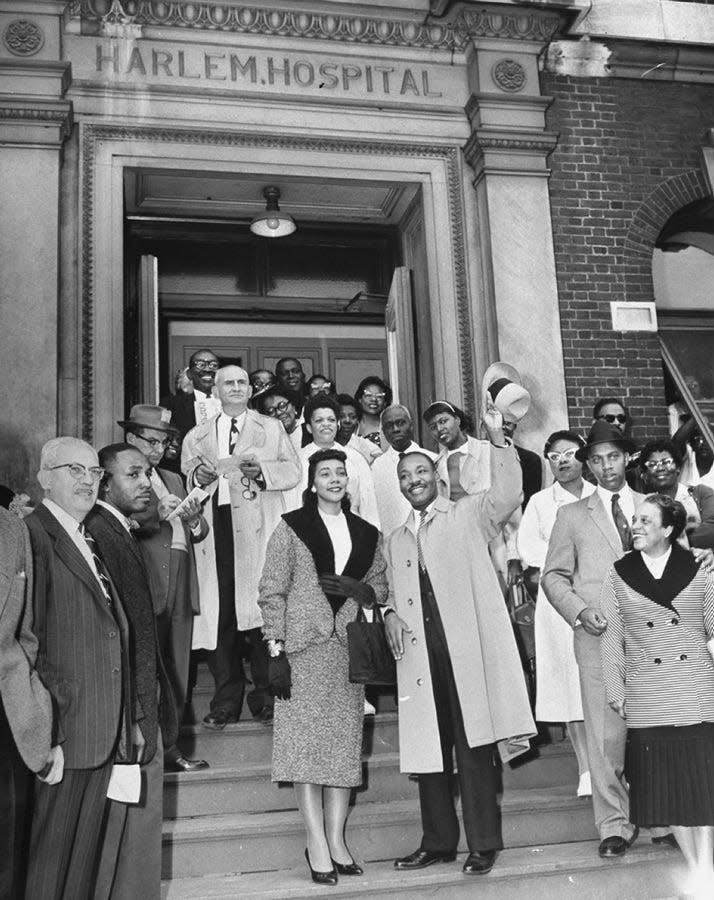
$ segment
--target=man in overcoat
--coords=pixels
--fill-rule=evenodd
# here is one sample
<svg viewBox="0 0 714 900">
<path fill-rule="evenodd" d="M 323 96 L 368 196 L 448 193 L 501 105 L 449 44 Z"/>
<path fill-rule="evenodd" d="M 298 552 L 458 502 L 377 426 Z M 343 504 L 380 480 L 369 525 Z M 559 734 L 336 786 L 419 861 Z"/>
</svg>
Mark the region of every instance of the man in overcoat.
<svg viewBox="0 0 714 900">
<path fill-rule="evenodd" d="M 248 647 L 254 687 L 247 699 L 253 716 L 270 722 L 273 704 L 267 687 L 268 656 L 261 634 L 262 619 L 257 602 L 258 587 L 268 540 L 286 508 L 283 492 L 297 485 L 300 477 L 300 463 L 282 423 L 246 408 L 252 392 L 246 370 L 230 365 L 217 371 L 214 394 L 221 402 L 223 412 L 187 433 L 182 449 L 182 465 L 189 489 L 198 483 L 212 495 L 205 504 L 205 515 L 214 536 L 195 546 L 201 611 L 194 621 L 193 649 L 207 649 L 207 659 L 216 687 L 204 725 L 217 730 L 239 718 L 245 686 L 242 658 Z"/>
<path fill-rule="evenodd" d="M 63 754 L 60 746 L 51 747 L 52 708 L 50 695 L 44 687 L 35 669 L 38 645 L 32 630 L 32 557 L 28 531 L 18 516 L 0 506 L 0 761 L 0 897 L 18 900 L 23 894 L 22 854 L 29 810 L 31 772 L 40 773 L 46 780 L 50 775 L 58 781 L 61 776 Z"/>
<path fill-rule="evenodd" d="M 623 775 L 627 723 L 607 704 L 601 659 L 601 636 L 608 625 L 599 603 L 602 586 L 610 566 L 631 548 L 630 523 L 637 505 L 644 497 L 632 491 L 626 481 L 626 465 L 634 445 L 615 425 L 603 420 L 595 420 L 585 446 L 576 453 L 576 458 L 586 462 L 598 485 L 594 494 L 560 508 L 551 536 L 540 583 L 549 601 L 574 630 L 574 647 L 579 670 L 595 820 L 600 835 L 599 856 L 607 858 L 623 855 L 637 836 L 637 829 L 629 822 L 629 799 Z"/>
<path fill-rule="evenodd" d="M 144 900 L 157 900 L 160 896 L 161 866 L 161 837 L 163 810 L 163 764 L 162 730 L 169 743 L 174 743 L 177 729 L 174 696 L 160 656 L 148 575 L 133 531 L 132 514 L 145 510 L 149 500 L 148 462 L 139 450 L 128 444 L 114 444 L 99 450 L 99 461 L 105 472 L 101 485 L 98 502 L 84 520 L 96 543 L 97 550 L 120 597 L 129 623 L 131 637 L 129 654 L 132 670 L 132 714 L 133 744 L 136 749 L 136 762 L 140 764 L 141 792 L 138 802 L 130 804 L 112 800 L 107 811 L 107 829 L 95 895 L 97 900 L 132 900 L 140 896 Z"/>
<path fill-rule="evenodd" d="M 107 791 L 118 744 L 131 745 L 130 721 L 124 699 L 133 695 L 128 655 L 129 631 L 121 602 L 97 558 L 83 522 L 95 502 L 102 472 L 94 448 L 77 438 L 65 437 L 49 440 L 42 449 L 38 480 L 46 493 L 43 501 L 25 520 L 31 539 L 34 567 L 33 602 L 33 629 L 38 641 L 37 670 L 53 701 L 52 743 L 60 743 L 64 759 L 64 773 L 59 784 L 36 783 L 26 895 L 34 900 L 94 900 L 95 872 L 105 835 L 104 818 Z"/>
<path fill-rule="evenodd" d="M 460 833 L 452 793 L 452 753 L 455 748 L 465 833 L 470 852 L 462 870 L 468 874 L 486 874 L 493 865 L 498 850 L 503 847 L 498 799 L 499 775 L 494 756 L 497 747 L 506 759 L 526 750 L 535 729 L 513 631 L 487 545 L 521 501 L 521 470 L 514 447 L 504 438 L 501 413 L 487 399 L 484 420 L 490 442 L 490 487 L 455 503 L 438 494 L 438 475 L 433 461 L 422 452 L 406 453 L 397 464 L 401 490 L 412 507 L 405 523 L 392 532 L 386 546 L 392 612 L 386 615 L 387 638 L 398 663 L 400 770 L 418 774 L 423 834 L 418 850 L 394 863 L 397 869 L 416 869 L 455 858 Z"/>
<path fill-rule="evenodd" d="M 147 570 L 157 624 L 160 650 L 175 696 L 178 723 L 182 720 L 188 691 L 189 669 L 194 617 L 200 610 L 194 546 L 207 538 L 209 529 L 198 501 L 192 500 L 177 514 L 171 515 L 186 497 L 183 481 L 179 475 L 160 466 L 172 429 L 170 411 L 157 406 L 137 405 L 132 408 L 128 419 L 119 423 L 125 429 L 126 441 L 140 451 L 149 462 L 150 500 L 146 509 L 132 513 L 132 519 L 140 525 L 135 534 Z M 185 758 L 175 744 L 164 748 L 164 764 L 168 770 L 191 772 L 209 767 L 206 761 Z"/>
</svg>

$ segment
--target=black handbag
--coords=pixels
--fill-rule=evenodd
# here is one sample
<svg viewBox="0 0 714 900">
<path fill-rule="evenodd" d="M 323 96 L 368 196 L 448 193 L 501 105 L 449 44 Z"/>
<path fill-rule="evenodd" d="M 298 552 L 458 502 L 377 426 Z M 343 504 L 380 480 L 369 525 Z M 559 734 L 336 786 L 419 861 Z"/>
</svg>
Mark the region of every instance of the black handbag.
<svg viewBox="0 0 714 900">
<path fill-rule="evenodd" d="M 379 605 L 375 605 L 373 622 L 367 621 L 362 606 L 358 611 L 356 619 L 346 625 L 349 663 L 349 682 L 359 684 L 382 685 L 396 685 L 396 662 L 387 642 L 383 617 Z"/>
</svg>

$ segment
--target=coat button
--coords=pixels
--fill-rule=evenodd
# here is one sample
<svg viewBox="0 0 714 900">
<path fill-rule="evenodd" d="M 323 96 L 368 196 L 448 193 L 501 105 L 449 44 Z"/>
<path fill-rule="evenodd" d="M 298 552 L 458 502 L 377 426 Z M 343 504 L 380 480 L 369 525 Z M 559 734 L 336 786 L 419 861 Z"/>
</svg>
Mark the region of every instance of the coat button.
<svg viewBox="0 0 714 900">
<path fill-rule="evenodd" d="M 659 658 L 655 658 L 654 661 L 655 664 L 661 664 L 661 659 Z"/>
<path fill-rule="evenodd" d="M 110 631 L 109 630 L 108 635 L 110 638 L 115 638 L 117 635 L 116 631 Z"/>
<path fill-rule="evenodd" d="M 406 562 L 407 567 L 411 567 L 411 560 L 408 559 Z"/>
<path fill-rule="evenodd" d="M 671 624 L 674 625 L 678 625 L 679 623 L 679 619 L 677 618 L 672 618 L 671 620 Z"/>
<path fill-rule="evenodd" d="M 651 621 L 649 621 L 645 624 L 647 624 L 647 627 L 652 628 L 654 627 L 654 623 Z"/>
<path fill-rule="evenodd" d="M 416 645 L 417 643 L 417 638 L 415 637 L 414 636 L 411 640 L 412 645 Z"/>
<path fill-rule="evenodd" d="M 408 605 L 413 605 L 413 601 L 414 602 L 412 598 L 409 598 L 407 602 L 408 602 Z"/>
<path fill-rule="evenodd" d="M 681 654 L 679 658 L 681 661 L 687 660 L 688 657 L 687 654 Z"/>
<path fill-rule="evenodd" d="M 418 686 L 422 686 L 423 682 L 423 680 L 422 678 L 418 678 L 416 683 L 417 683 Z"/>
<path fill-rule="evenodd" d="M 113 673 L 115 674 L 119 674 L 120 672 L 120 668 L 116 667 L 115 666 L 112 670 Z"/>
</svg>

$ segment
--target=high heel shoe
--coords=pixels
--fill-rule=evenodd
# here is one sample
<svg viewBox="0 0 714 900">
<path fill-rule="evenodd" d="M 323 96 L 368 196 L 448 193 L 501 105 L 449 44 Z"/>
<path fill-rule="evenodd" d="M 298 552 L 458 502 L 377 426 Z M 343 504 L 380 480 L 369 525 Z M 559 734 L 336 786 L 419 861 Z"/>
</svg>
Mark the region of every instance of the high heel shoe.
<svg viewBox="0 0 714 900">
<path fill-rule="evenodd" d="M 333 886 L 338 883 L 338 877 L 337 872 L 334 868 L 328 871 L 318 871 L 314 870 L 311 864 L 307 847 L 305 850 L 305 856 L 311 875 L 313 882 L 317 884 Z"/>
<path fill-rule="evenodd" d="M 342 864 L 337 862 L 333 859 L 331 859 L 333 865 L 338 874 L 352 876 L 359 876 L 364 874 L 363 869 L 353 861 L 348 864 Z"/>
</svg>

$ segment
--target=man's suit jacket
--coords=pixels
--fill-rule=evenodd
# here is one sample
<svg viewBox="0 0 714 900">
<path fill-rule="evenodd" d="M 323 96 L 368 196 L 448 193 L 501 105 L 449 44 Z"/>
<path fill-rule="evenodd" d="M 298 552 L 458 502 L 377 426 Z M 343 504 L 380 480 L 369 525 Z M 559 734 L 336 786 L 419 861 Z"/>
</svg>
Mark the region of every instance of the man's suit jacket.
<svg viewBox="0 0 714 900">
<path fill-rule="evenodd" d="M 51 745 L 52 703 L 50 697 L 34 667 L 39 645 L 32 631 L 32 553 L 28 531 L 20 519 L 14 514 L 0 507 L 0 695 L 15 743 L 26 765 L 33 771 L 40 771 L 47 761 Z"/>
<path fill-rule="evenodd" d="M 90 511 L 85 522 L 95 540 L 97 548 L 121 599 L 129 623 L 130 635 L 130 657 L 132 672 L 132 720 L 139 725 L 146 743 L 142 763 L 152 759 L 156 750 L 157 732 L 160 723 L 167 747 L 175 742 L 178 730 L 173 696 L 159 653 L 155 619 L 149 585 L 149 580 L 137 542 L 112 513 L 98 505 Z M 157 681 L 160 689 L 157 697 Z"/>
<path fill-rule="evenodd" d="M 171 420 L 171 424 L 180 430 L 182 439 L 196 424 L 194 403 L 195 399 L 193 393 L 188 393 L 180 391 L 175 394 L 170 394 L 160 400 L 160 405 L 170 410 L 172 414 Z"/>
<path fill-rule="evenodd" d="M 122 717 L 123 696 L 130 688 L 128 660 L 124 650 L 129 640 L 128 624 L 118 597 L 109 605 L 94 574 L 68 534 L 48 509 L 42 503 L 24 520 L 29 530 L 34 560 L 34 582 L 33 591 L 34 631 L 38 640 L 37 670 L 53 701 L 53 743 L 62 743 L 66 768 L 74 769 L 99 768 L 112 757 L 126 717 Z"/>
<path fill-rule="evenodd" d="M 565 620 L 572 626 L 580 612 L 587 607 L 596 608 L 602 615 L 601 592 L 610 566 L 623 555 L 621 540 L 596 490 L 589 496 L 560 508 L 550 537 L 549 546 L 541 578 L 541 584 L 549 601 Z M 601 667 L 601 637 L 589 635 L 582 627 L 575 629 L 575 652 L 578 663 L 588 667 Z M 636 504 L 644 498 L 642 494 L 634 494 Z"/>
<path fill-rule="evenodd" d="M 146 511 L 131 516 L 139 523 L 140 527 L 135 533 L 149 578 L 149 584 L 156 616 L 162 614 L 170 605 L 168 597 L 171 547 L 173 536 L 173 528 L 171 522 L 158 520 L 158 497 L 152 488 L 151 501 Z M 190 604 L 191 611 L 196 614 L 200 611 L 199 592 L 193 544 L 204 540 L 209 530 L 207 522 L 202 517 L 202 528 L 195 537 L 187 525 L 183 525 L 187 548 L 187 558 L 189 569 L 189 596 L 183 599 Z M 175 473 L 161 468 L 156 468 L 157 473 L 169 491 L 181 499 L 187 497 L 182 478 Z"/>
<path fill-rule="evenodd" d="M 542 488 L 543 472 L 543 468 L 541 458 L 534 452 L 525 448 L 516 445 L 516 449 L 522 469 L 523 481 L 523 491 L 524 497 L 521 509 L 524 510 L 530 498 Z"/>
</svg>

